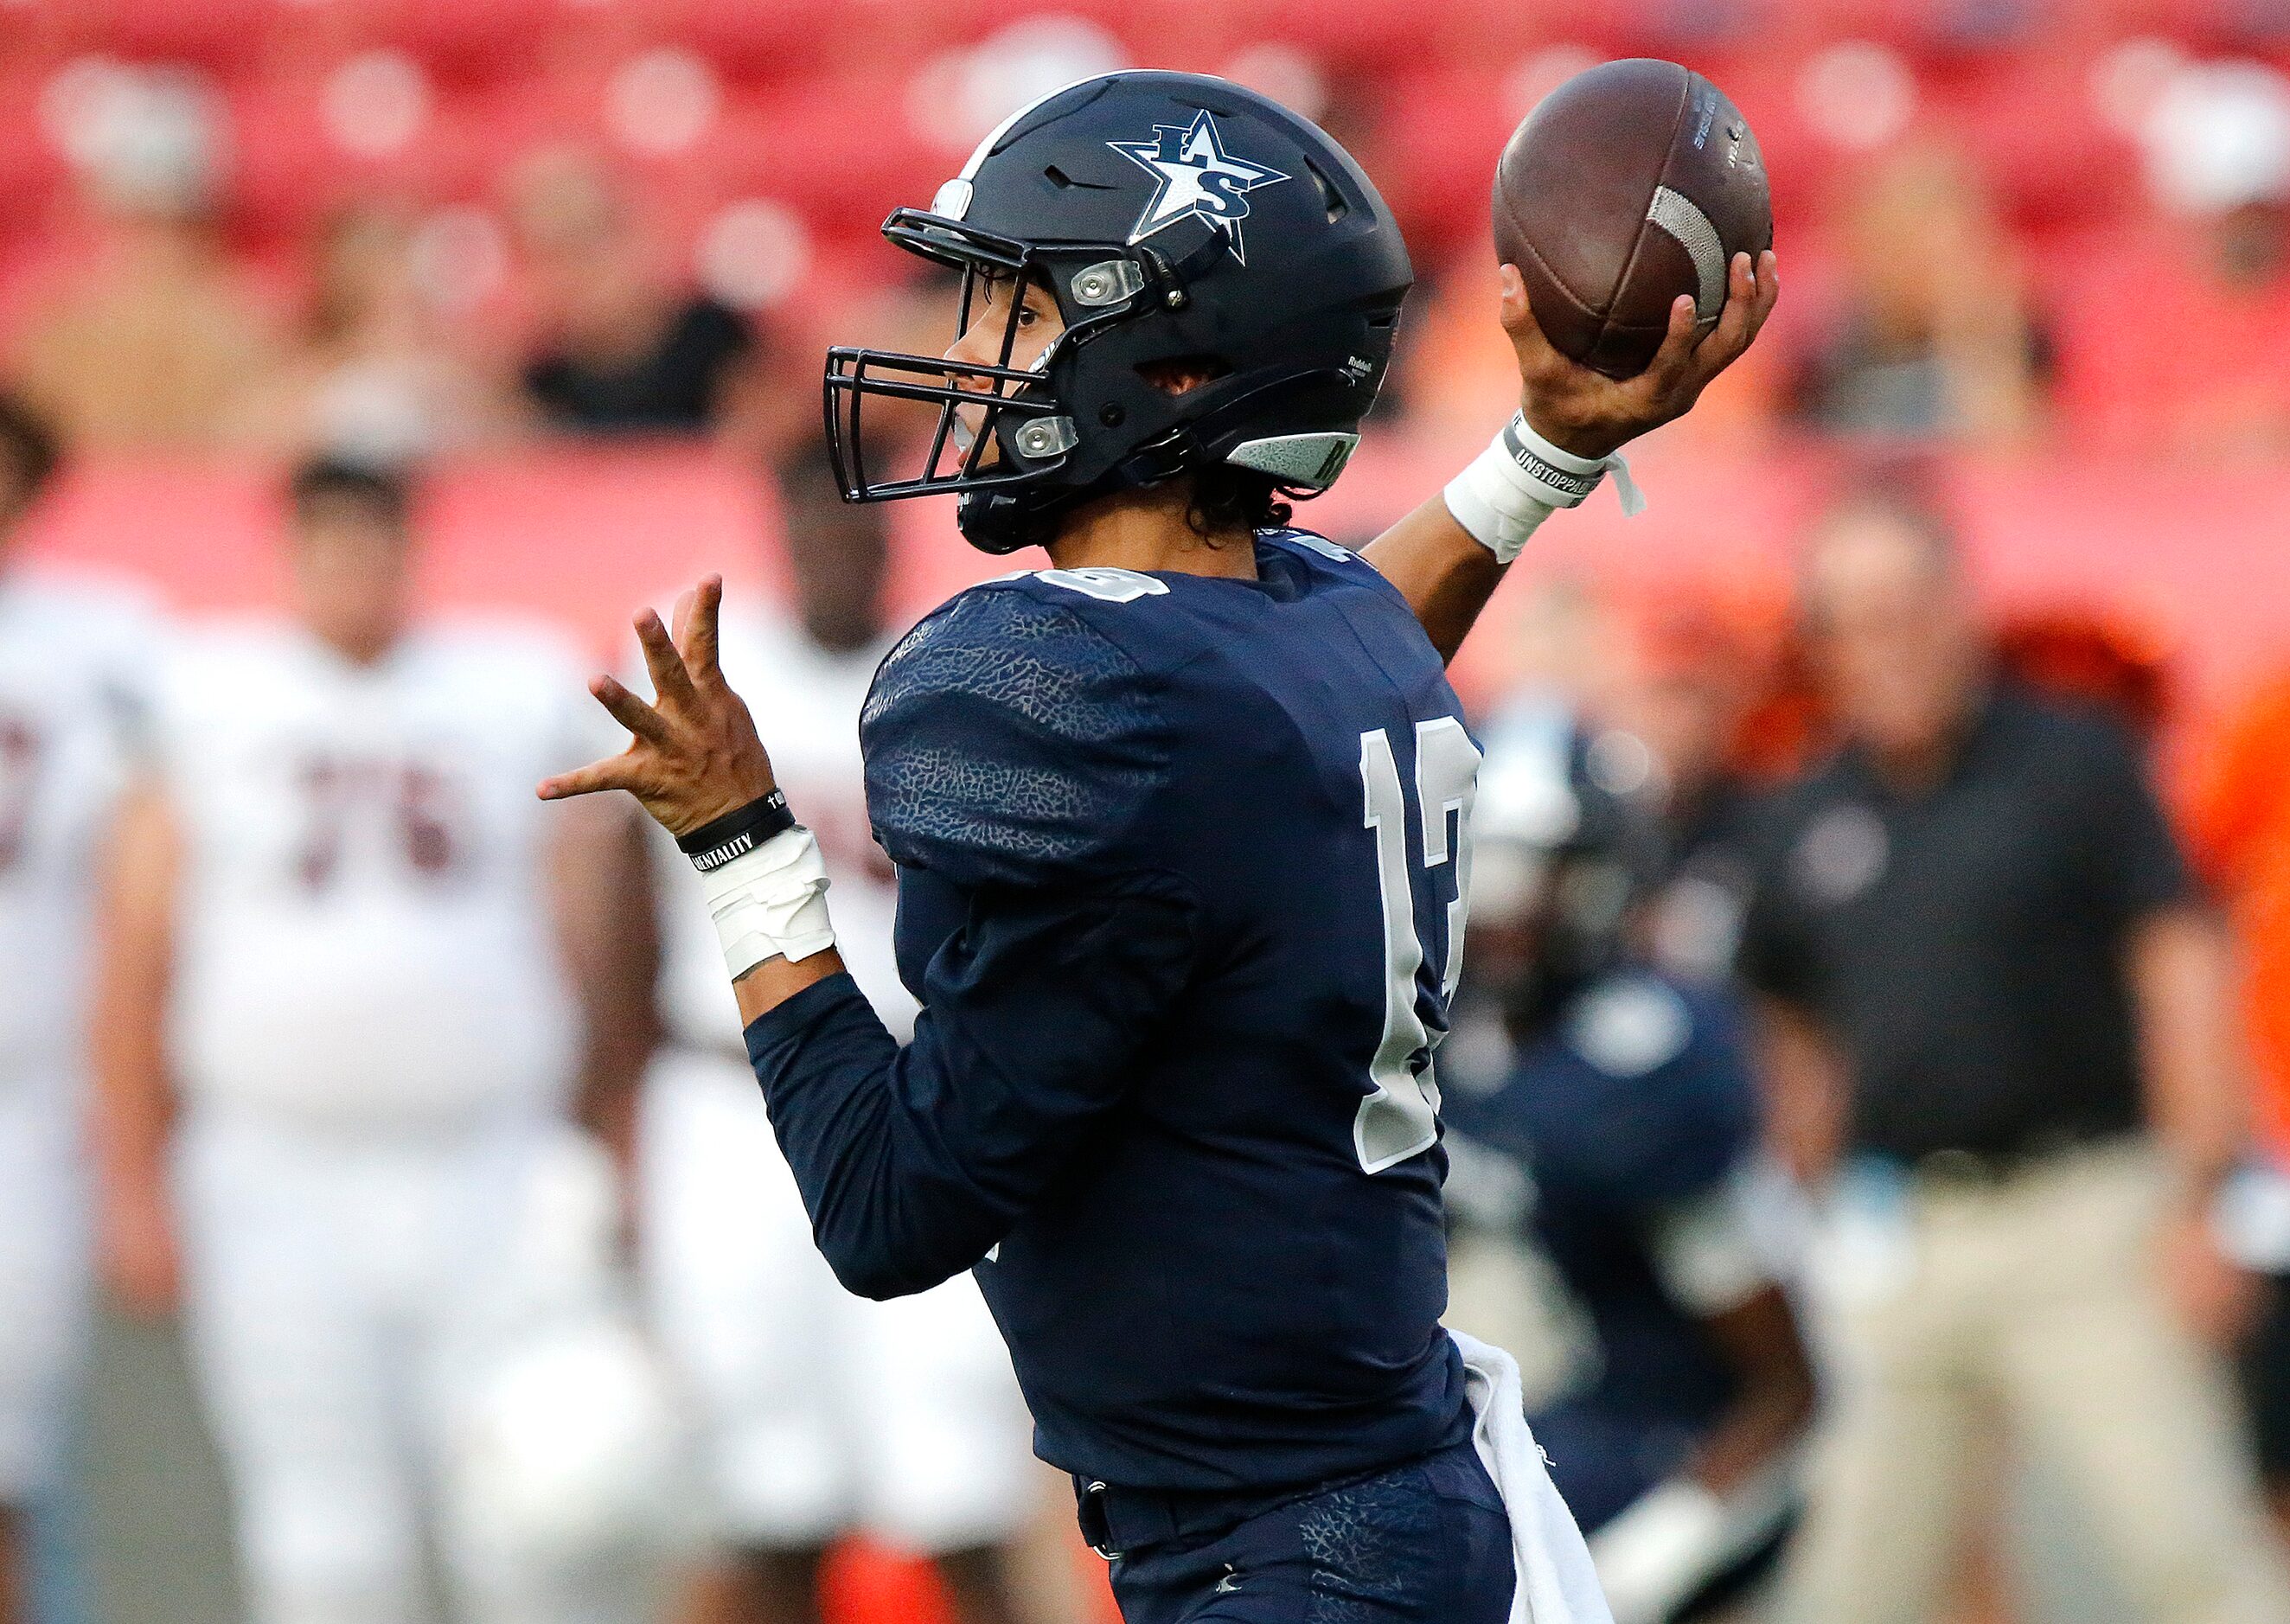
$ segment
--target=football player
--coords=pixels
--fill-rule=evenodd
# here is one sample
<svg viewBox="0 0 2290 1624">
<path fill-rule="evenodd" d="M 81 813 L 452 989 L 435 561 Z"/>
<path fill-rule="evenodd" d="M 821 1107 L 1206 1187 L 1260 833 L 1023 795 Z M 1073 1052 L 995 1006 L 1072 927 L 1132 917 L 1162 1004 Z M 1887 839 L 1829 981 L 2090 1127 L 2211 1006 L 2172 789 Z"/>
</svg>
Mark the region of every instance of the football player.
<svg viewBox="0 0 2290 1624">
<path fill-rule="evenodd" d="M 113 842 L 95 1024 L 108 1271 L 128 1307 L 157 1312 L 183 1296 L 195 1366 L 229 1476 L 251 1617 L 263 1624 L 396 1624 L 420 1616 L 424 1508 L 440 1508 L 435 1548 L 452 1557 L 470 1618 L 500 1620 L 593 1618 L 593 1596 L 553 1596 L 556 1575 L 518 1570 L 524 1549 L 585 1525 L 586 1510 L 552 1500 L 492 1436 L 538 1387 L 505 1394 L 494 1374 L 548 1317 L 588 1311 L 597 1264 L 566 1231 L 595 1228 L 565 1113 L 583 1059 L 578 990 L 600 989 L 613 940 L 596 888 L 639 852 L 631 820 L 544 820 L 530 807 L 529 774 L 583 753 L 585 719 L 561 700 L 567 655 L 516 622 L 412 619 L 407 487 L 391 476 L 324 461 L 300 469 L 292 486 L 292 620 L 228 621 L 185 632 L 155 681 L 147 764 Z M 588 1028 L 601 1043 L 643 1012 L 614 1013 L 595 995 Z M 564 1428 L 622 1408 L 613 1396 L 591 1392 Z M 507 1484 L 507 1496 L 474 1505 L 457 1491 L 476 1480 Z M 540 1440 L 562 1473 L 579 1457 Z"/>
<path fill-rule="evenodd" d="M 1753 1084 L 1733 1009 L 1720 997 L 1659 974 L 1624 944 L 1632 906 L 1661 848 L 1650 816 L 1598 784 L 1586 741 L 1565 722 L 1536 713 L 1493 727 L 1476 804 L 1471 968 L 1458 996 L 1459 1029 L 1493 1022 L 1492 1043 L 1458 1043 L 1445 1075 L 1449 1208 L 1459 1222 L 1509 1233 L 1546 1264 L 1580 1355 L 1530 1420 L 1567 1504 L 1584 1529 L 1617 1624 L 1704 1617 L 1769 1565 L 1795 1499 L 1794 1466 L 1814 1399 L 1810 1362 L 1782 1282 L 1778 1230 L 1765 1182 Z"/>
<path fill-rule="evenodd" d="M 542 784 L 547 798 L 625 788 L 677 836 L 701 871 L 773 1121 L 829 1261 L 854 1291 L 891 1298 L 973 1270 L 1010 1346 L 1045 1460 L 1074 1475 L 1082 1519 L 1131 1621 L 1295 1620 L 1310 1612 L 1490 1624 L 1531 1604 L 1542 1621 L 1603 1615 L 1580 1545 L 1506 1405 L 1501 1356 L 1468 1360 L 1440 1324 L 1445 1271 L 1433 1052 L 1460 963 L 1469 811 L 1478 755 L 1442 668 L 1520 545 L 1542 517 L 1589 494 L 1622 441 L 1678 413 L 1750 341 L 1776 292 L 1772 261 L 1734 260 L 1724 316 L 1699 342 L 1686 296 L 1649 372 L 1621 383 L 1562 361 L 1536 332 L 1513 268 L 1501 308 L 1522 364 L 1523 412 L 1452 484 L 1357 555 L 1288 525 L 1286 502 L 1335 478 L 1384 372 L 1411 270 L 1390 212 L 1347 153 L 1285 108 L 1223 81 L 1147 71 L 1089 79 L 1030 104 L 989 137 L 928 210 L 894 212 L 885 235 L 965 278 L 957 338 L 944 357 L 831 350 L 826 383 L 833 441 L 853 500 L 954 491 L 965 536 L 996 554 L 1043 545 L 1053 565 L 971 588 L 922 621 L 884 661 L 861 719 L 870 821 L 899 871 L 898 959 L 923 1011 L 902 1052 L 834 951 L 821 865 L 716 657 L 718 580 L 703 580 L 669 628 L 638 615 L 655 700 L 599 676 L 590 689 L 635 737 L 624 754 Z M 938 405 L 919 467 L 893 469 L 864 426 L 869 401 Z"/>
<path fill-rule="evenodd" d="M 52 474 L 58 452 L 46 427 L 12 401 L 0 398 L 0 1624 L 25 1617 L 23 1516 L 50 1484 L 84 1329 L 85 1290 L 83 1005 L 95 861 L 124 774 L 152 625 L 135 596 L 101 583 L 28 565 L 12 556 L 15 534 Z"/>
<path fill-rule="evenodd" d="M 647 1075 L 640 1141 L 644 1270 L 655 1323 L 695 1409 L 704 1484 L 724 1560 L 696 1586 L 693 1616 L 711 1624 L 770 1624 L 818 1618 L 821 1561 L 830 1541 L 855 1527 L 934 1558 L 960 1617 L 973 1624 L 1059 1615 L 1022 1606 L 1010 1547 L 1037 1523 L 1044 1489 L 1010 1360 L 975 1285 L 965 1275 L 895 1303 L 873 1303 L 845 1292 L 812 1242 L 804 1206 L 757 1092 L 712 923 L 689 883 L 687 861 L 662 835 L 661 1006 L 667 1040 Z M 727 609 L 719 624 L 719 662 L 733 682 L 774 694 L 773 766 L 781 785 L 804 804 L 832 883 L 845 961 L 887 1028 L 904 1037 L 917 1012 L 892 956 L 895 892 L 889 863 L 869 836 L 857 723 L 869 682 L 892 641 L 883 595 L 888 556 L 881 509 L 841 504 L 822 444 L 814 442 L 785 458 L 778 482 L 793 590 L 792 615 L 746 605 Z"/>
</svg>

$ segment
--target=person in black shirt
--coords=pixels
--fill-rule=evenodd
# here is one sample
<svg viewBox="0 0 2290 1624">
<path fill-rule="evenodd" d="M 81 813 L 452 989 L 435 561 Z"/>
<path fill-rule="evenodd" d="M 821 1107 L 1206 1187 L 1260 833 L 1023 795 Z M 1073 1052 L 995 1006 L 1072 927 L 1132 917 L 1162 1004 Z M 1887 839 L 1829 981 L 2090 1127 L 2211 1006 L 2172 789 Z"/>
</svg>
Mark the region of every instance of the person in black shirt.
<svg viewBox="0 0 2290 1624">
<path fill-rule="evenodd" d="M 592 434 L 698 434 L 719 428 L 745 407 L 759 362 L 758 338 L 746 316 L 715 299 L 680 288 L 651 265 L 623 199 L 600 169 L 577 154 L 559 151 L 534 157 L 517 177 L 512 212 L 545 323 L 540 345 L 522 367 L 522 384 L 532 405 L 552 427 Z"/>
<path fill-rule="evenodd" d="M 1817 669 L 1845 745 L 1781 799 L 1761 846 L 1739 968 L 1763 1003 L 1771 1090 L 1786 1154 L 1823 1196 L 1827 1287 L 1843 1372 L 1795 1565 L 1791 1616 L 1833 1624 L 1932 1620 L 1942 1610 L 1974 1448 L 1997 1414 L 2074 1487 L 2137 1618 L 2195 1622 L 2290 1618 L 2211 1356 L 2163 1287 L 2166 1269 L 2184 1288 L 2225 1276 L 2206 1217 L 2240 1143 L 2240 1104 L 2223 1014 L 2223 954 L 2129 740 L 2108 722 L 1996 678 L 1945 519 L 1909 492 L 1875 488 L 1854 494 L 1819 526 L 1805 564 L 1804 601 Z"/>
</svg>

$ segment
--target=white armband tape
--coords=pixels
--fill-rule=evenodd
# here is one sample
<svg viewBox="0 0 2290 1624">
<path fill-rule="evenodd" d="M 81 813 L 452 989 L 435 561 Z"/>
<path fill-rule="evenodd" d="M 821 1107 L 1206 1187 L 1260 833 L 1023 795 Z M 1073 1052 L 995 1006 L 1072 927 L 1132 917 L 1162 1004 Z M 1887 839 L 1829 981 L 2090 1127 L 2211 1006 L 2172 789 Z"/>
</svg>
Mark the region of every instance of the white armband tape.
<svg viewBox="0 0 2290 1624">
<path fill-rule="evenodd" d="M 829 882 L 816 841 L 810 829 L 798 826 L 778 834 L 759 845 L 701 875 L 730 975 L 736 980 L 762 961 L 779 956 L 795 963 L 836 945 L 824 896 Z"/>
<path fill-rule="evenodd" d="M 1527 424 L 1522 413 L 1516 413 L 1488 446 L 1446 486 L 1443 500 L 1457 523 L 1505 564 L 1513 561 L 1538 526 L 1555 510 L 1580 506 L 1611 469 L 1625 515 L 1642 512 L 1645 501 L 1620 452 L 1595 460 L 1573 455 L 1550 444 Z"/>
</svg>

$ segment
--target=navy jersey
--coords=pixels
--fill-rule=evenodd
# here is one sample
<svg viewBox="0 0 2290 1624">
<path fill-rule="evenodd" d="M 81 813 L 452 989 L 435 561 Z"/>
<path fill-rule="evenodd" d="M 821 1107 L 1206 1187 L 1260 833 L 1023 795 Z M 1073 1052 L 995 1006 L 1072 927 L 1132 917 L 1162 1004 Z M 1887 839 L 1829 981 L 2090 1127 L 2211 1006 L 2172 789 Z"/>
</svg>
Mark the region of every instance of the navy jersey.
<svg viewBox="0 0 2290 1624">
<path fill-rule="evenodd" d="M 1552 1026 L 1524 1046 L 1491 1090 L 1456 1084 L 1446 1098 L 1447 1119 L 1473 1152 L 1494 1152 L 1528 1174 L 1527 1238 L 1548 1260 L 1590 1330 L 1596 1353 L 1576 1381 L 1532 1420 L 1562 1492 L 1584 1530 L 1592 1531 L 1677 1468 L 1734 1394 L 1734 1375 L 1698 1321 L 1720 1299 L 1755 1285 L 1739 1229 L 1738 1180 L 1758 1141 L 1754 1097 L 1732 1009 L 1721 998 L 1630 969 L 1596 980 L 1573 998 Z"/>
<path fill-rule="evenodd" d="M 1430 1052 L 1445 1028 L 1477 751 L 1436 652 L 1400 595 L 1369 564 L 1314 536 L 1273 532 L 1258 537 L 1256 580 L 1096 569 L 1021 574 L 969 589 L 921 623 L 885 660 L 861 721 L 871 820 L 900 873 L 899 960 L 923 1008 L 910 1048 L 897 1053 L 844 977 L 820 983 L 753 1023 L 748 1044 L 823 1250 L 852 1287 L 877 1296 L 917 1290 L 973 1266 L 1009 1343 L 1047 1460 L 1120 1486 L 1227 1492 L 1321 1482 L 1416 1456 L 1468 1436 L 1460 1362 L 1444 1331 L 1445 1247 Z"/>
</svg>

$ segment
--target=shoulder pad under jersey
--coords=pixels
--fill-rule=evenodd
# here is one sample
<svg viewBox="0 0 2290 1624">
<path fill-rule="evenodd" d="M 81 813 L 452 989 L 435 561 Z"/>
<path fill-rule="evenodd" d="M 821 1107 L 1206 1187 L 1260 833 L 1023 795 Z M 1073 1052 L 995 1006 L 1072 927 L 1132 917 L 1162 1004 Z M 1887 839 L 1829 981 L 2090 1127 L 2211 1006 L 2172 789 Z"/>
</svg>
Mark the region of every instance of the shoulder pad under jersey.
<svg viewBox="0 0 2290 1624">
<path fill-rule="evenodd" d="M 1133 656 L 1090 625 L 1084 606 L 1118 600 L 1103 592 L 1065 588 L 1052 572 L 989 583 L 963 593 L 921 622 L 885 658 L 861 718 L 869 812 L 877 838 L 895 862 L 932 869 L 963 885 L 1062 884 L 1106 878 L 1119 867 L 1148 800 L 1165 777 L 1168 752 L 1153 683 Z"/>
</svg>

